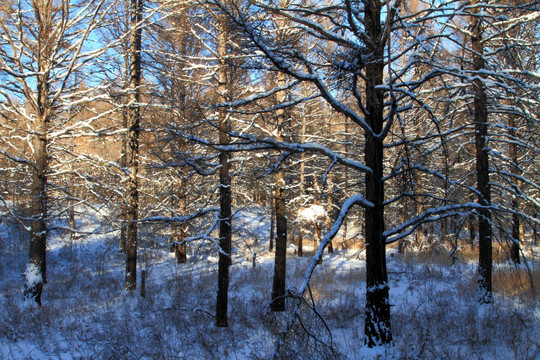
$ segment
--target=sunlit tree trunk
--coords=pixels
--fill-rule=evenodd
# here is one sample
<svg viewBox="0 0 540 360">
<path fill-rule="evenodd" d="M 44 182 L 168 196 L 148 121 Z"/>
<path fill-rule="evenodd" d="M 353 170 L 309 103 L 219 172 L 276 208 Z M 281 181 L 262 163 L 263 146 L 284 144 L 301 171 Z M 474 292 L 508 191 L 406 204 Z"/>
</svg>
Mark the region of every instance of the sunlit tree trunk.
<svg viewBox="0 0 540 360">
<path fill-rule="evenodd" d="M 51 35 L 53 24 L 53 7 L 51 2 L 34 0 L 31 4 L 36 15 L 38 31 L 37 38 L 38 42 L 37 47 L 38 56 L 37 96 L 33 128 L 34 165 L 31 169 L 32 178 L 31 193 L 31 212 L 32 216 L 29 251 L 29 261 L 26 272 L 25 296 L 30 299 L 34 299 L 40 306 L 43 285 L 46 281 L 46 255 L 47 227 L 46 223 L 47 213 L 47 201 L 48 141 L 48 134 L 52 111 L 51 97 L 49 84 L 50 74 L 50 59 L 55 41 Z"/>
</svg>

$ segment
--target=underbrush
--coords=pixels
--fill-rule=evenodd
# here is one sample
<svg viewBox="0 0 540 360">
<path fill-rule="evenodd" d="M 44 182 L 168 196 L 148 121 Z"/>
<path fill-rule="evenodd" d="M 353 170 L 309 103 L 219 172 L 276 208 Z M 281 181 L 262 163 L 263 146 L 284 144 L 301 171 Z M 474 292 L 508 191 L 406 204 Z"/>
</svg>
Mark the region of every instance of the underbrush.
<svg viewBox="0 0 540 360">
<path fill-rule="evenodd" d="M 187 264 L 178 264 L 164 246 L 146 246 L 140 257 L 140 267 L 147 271 L 146 296 L 141 298 L 139 291 L 129 293 L 124 290 L 124 260 L 112 238 L 95 238 L 73 243 L 59 238 L 49 253 L 49 281 L 45 288 L 42 308 L 22 301 L 22 273 L 27 255 L 24 247 L 0 255 L 0 359 L 268 359 L 274 354 L 276 342 L 289 320 L 290 312 L 272 313 L 269 309 L 273 269 L 273 254 L 267 252 L 265 243 L 250 243 L 250 252 L 257 251 L 256 265 L 242 248 L 236 253 L 231 270 L 229 301 L 229 328 L 216 328 L 213 322 L 217 273 L 217 256 L 209 252 L 207 256 L 191 256 Z M 338 250 L 332 255 L 325 253 L 323 264 L 317 267 L 299 313 L 278 354 L 284 359 L 532 359 L 538 358 L 540 345 L 537 334 L 540 318 L 537 299 L 532 295 L 527 267 L 498 264 L 494 270 L 494 305 L 480 307 L 475 300 L 476 265 L 466 259 L 451 259 L 447 253 L 398 253 L 393 249 L 389 250 L 388 263 L 394 345 L 371 350 L 364 347 L 365 262 L 363 248 L 350 250 Z M 310 258 L 299 258 L 291 252 L 287 260 L 288 284 L 293 289 L 301 281 Z M 533 276 L 533 286 L 537 286 L 539 272 L 538 259 L 528 259 Z M 288 308 L 293 309 L 293 300 L 288 299 Z"/>
</svg>

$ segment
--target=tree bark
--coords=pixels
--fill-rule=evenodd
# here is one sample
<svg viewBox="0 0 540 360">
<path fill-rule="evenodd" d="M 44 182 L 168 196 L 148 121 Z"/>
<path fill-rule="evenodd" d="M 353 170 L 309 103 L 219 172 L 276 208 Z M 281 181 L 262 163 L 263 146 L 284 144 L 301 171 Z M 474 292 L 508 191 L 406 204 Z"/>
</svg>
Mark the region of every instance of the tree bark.
<svg viewBox="0 0 540 360">
<path fill-rule="evenodd" d="M 512 237 L 511 241 L 510 254 L 512 261 L 516 264 L 520 264 L 520 236 L 520 217 L 518 213 L 520 205 L 520 200 L 518 194 L 515 194 L 512 199 L 511 203 L 512 211 Z M 515 143 L 516 135 L 516 123 L 514 115 L 510 114 L 508 120 L 510 141 L 509 142 L 509 156 L 512 162 L 511 170 L 513 174 L 520 175 L 518 160 L 517 147 Z M 519 181 L 514 181 L 514 185 L 516 193 L 520 191 Z"/>
<path fill-rule="evenodd" d="M 229 153 L 223 149 L 220 153 L 220 170 L 219 174 L 220 188 L 220 209 L 219 232 L 219 245 L 220 247 L 218 269 L 218 286 L 216 308 L 216 326 L 221 327 L 228 327 L 228 297 L 229 275 L 229 268 L 231 264 L 231 251 L 232 229 L 231 225 L 232 215 L 232 203 L 231 180 L 229 168 Z M 219 24 L 220 28 L 218 48 L 219 63 L 218 78 L 218 91 L 220 96 L 220 100 L 224 102 L 228 100 L 227 95 L 227 66 L 226 62 L 228 34 L 227 35 L 226 21 L 224 15 L 220 15 Z M 229 145 L 229 127 L 226 110 L 221 109 L 219 115 L 219 141 L 220 145 Z"/>
<path fill-rule="evenodd" d="M 270 198 L 271 214 L 270 232 L 269 239 L 269 252 L 272 252 L 274 249 L 275 229 L 275 197 L 274 192 L 273 190 Z"/>
<path fill-rule="evenodd" d="M 271 311 L 285 311 L 286 271 L 286 257 L 287 235 L 287 225 L 285 195 L 285 178 L 283 169 L 279 169 L 275 175 L 275 188 L 274 192 L 275 202 L 276 230 L 275 255 L 274 274 L 273 279 Z M 285 122 L 285 112 L 282 108 L 277 111 L 277 130 L 276 141 L 283 141 L 282 133 Z M 283 86 L 286 81 L 285 75 L 281 73 L 278 76 L 278 86 Z M 284 91 L 278 92 L 278 103 L 284 102 L 286 95 Z"/>
<path fill-rule="evenodd" d="M 374 45 L 371 51 L 371 60 L 366 66 L 366 107 L 367 113 L 366 120 L 371 130 L 365 132 L 365 163 L 372 171 L 366 174 L 366 199 L 374 205 L 365 208 L 366 273 L 365 343 L 368 347 L 372 347 L 390 343 L 392 339 L 390 319 L 389 289 L 385 254 L 384 221 L 383 140 L 382 132 L 384 119 L 383 114 L 384 109 L 383 90 L 376 88 L 383 83 L 384 61 L 383 63 L 384 45 L 378 44 L 382 36 L 381 17 L 381 2 L 372 0 L 366 3 L 364 17 L 366 32 Z"/>
<path fill-rule="evenodd" d="M 473 83 L 474 95 L 474 108 L 476 165 L 477 179 L 478 202 L 482 207 L 478 210 L 479 218 L 479 262 L 477 292 L 478 298 L 481 303 L 492 303 L 492 246 L 491 207 L 491 194 L 489 180 L 489 150 L 487 142 L 488 134 L 488 123 L 487 98 L 483 82 L 481 79 L 482 75 L 479 73 Z M 475 8 L 471 23 L 472 32 L 471 43 L 473 54 L 473 67 L 475 71 L 482 71 L 485 67 L 483 55 L 482 31 L 482 19 L 476 14 L 480 11 Z"/>
<path fill-rule="evenodd" d="M 300 205 L 303 206 L 303 199 L 305 195 L 305 154 L 303 151 L 300 155 L 300 180 L 299 189 Z M 307 116 L 311 113 L 311 107 L 304 103 L 303 106 L 303 113 L 301 117 L 301 122 L 300 143 L 304 144 L 305 140 L 306 130 L 306 120 Z M 305 224 L 299 224 L 298 229 L 299 234 L 297 247 L 298 251 L 298 257 L 303 257 L 303 241 L 302 232 L 304 228 Z M 308 90 L 306 86 L 304 86 L 303 91 L 305 97 L 308 97 Z"/>
<path fill-rule="evenodd" d="M 417 214 L 421 214 L 424 210 L 422 197 L 420 195 L 422 192 L 422 173 L 417 171 L 416 186 L 416 193 L 418 198 L 419 196 L 419 201 L 416 202 L 417 210 Z M 425 233 L 425 224 L 420 224 L 416 230 L 416 246 L 418 250 L 423 244 L 424 237 Z"/>
<path fill-rule="evenodd" d="M 301 226 L 298 229 L 298 241 L 297 245 L 298 253 L 298 257 L 303 257 L 303 239 L 302 232 L 303 230 Z"/>
<path fill-rule="evenodd" d="M 186 245 L 184 242 L 187 232 L 187 225 L 184 223 L 179 224 L 175 222 L 172 226 L 172 240 L 174 243 L 173 247 L 176 259 L 178 264 L 187 263 L 187 256 Z M 178 209 L 181 214 L 186 214 L 186 189 L 185 191 L 187 185 L 184 177 L 182 173 L 177 189 L 178 195 Z"/>
<path fill-rule="evenodd" d="M 119 251 L 125 254 L 127 245 L 127 204 L 123 198 L 121 203 L 120 226 L 121 224 Z M 120 161 L 120 165 L 123 169 L 127 167 L 126 155 L 127 157 L 127 136 L 124 136 L 122 140 L 122 144 Z M 124 109 L 122 112 L 122 124 L 123 128 L 128 129 L 127 111 Z"/>
<path fill-rule="evenodd" d="M 54 41 L 51 37 L 53 22 L 53 10 L 52 3 L 44 2 L 33 2 L 32 5 L 36 14 L 38 31 L 38 61 L 37 92 L 33 140 L 34 152 L 34 167 L 31 167 L 32 180 L 31 195 L 31 213 L 32 217 L 29 250 L 29 262 L 27 267 L 24 294 L 27 299 L 34 299 L 40 306 L 43 286 L 46 281 L 46 257 L 47 227 L 46 223 L 47 213 L 47 196 L 48 146 L 48 131 L 50 119 L 52 115 L 52 108 L 49 83 L 50 75 L 50 57 Z"/>
<path fill-rule="evenodd" d="M 137 249 L 139 196 L 138 189 L 139 146 L 140 120 L 141 115 L 140 111 L 141 93 L 140 89 L 141 83 L 141 50 L 142 30 L 140 23 L 142 19 L 144 0 L 131 0 L 130 5 L 130 57 L 129 80 L 129 105 L 127 115 L 127 121 L 128 125 L 127 134 L 127 147 L 126 160 L 129 171 L 129 182 L 127 212 L 127 240 L 126 273 L 125 286 L 127 290 L 131 291 L 136 289 L 137 277 Z"/>
</svg>

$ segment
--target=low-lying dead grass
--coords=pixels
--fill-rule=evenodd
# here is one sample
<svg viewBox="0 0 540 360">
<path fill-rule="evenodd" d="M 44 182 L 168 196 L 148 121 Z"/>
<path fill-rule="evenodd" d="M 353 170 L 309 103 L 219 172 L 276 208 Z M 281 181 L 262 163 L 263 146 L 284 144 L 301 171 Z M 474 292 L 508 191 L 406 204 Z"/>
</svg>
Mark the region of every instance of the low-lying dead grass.
<svg viewBox="0 0 540 360">
<path fill-rule="evenodd" d="M 510 267 L 508 266 L 502 269 L 496 269 L 493 273 L 493 287 L 494 291 L 507 297 L 511 298 L 517 296 L 522 296 L 534 298 L 537 294 L 540 286 L 540 268 L 536 268 L 529 272 L 528 268 L 520 267 Z"/>
</svg>

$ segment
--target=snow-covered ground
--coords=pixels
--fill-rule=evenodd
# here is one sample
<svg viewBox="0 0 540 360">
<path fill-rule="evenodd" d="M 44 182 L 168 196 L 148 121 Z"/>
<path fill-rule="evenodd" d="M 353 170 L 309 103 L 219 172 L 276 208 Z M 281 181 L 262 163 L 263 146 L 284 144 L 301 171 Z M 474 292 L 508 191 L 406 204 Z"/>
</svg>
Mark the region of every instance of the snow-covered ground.
<svg viewBox="0 0 540 360">
<path fill-rule="evenodd" d="M 217 255 L 209 249 L 190 256 L 187 264 L 178 264 L 166 246 L 159 225 L 149 225 L 142 229 L 139 268 L 147 270 L 146 297 L 141 297 L 139 290 L 129 293 L 123 290 L 125 258 L 117 251 L 118 232 L 71 240 L 67 234 L 55 234 L 48 245 L 48 282 L 44 288 L 42 308 L 23 302 L 22 289 L 27 254 L 24 235 L 16 231 L 15 225 L 2 223 L 0 229 L 0 359 L 269 359 L 273 354 L 277 337 L 288 319 L 289 313 L 272 313 L 269 308 L 273 268 L 273 254 L 268 252 L 269 219 L 260 208 L 252 208 L 236 212 L 234 264 L 231 268 L 228 328 L 215 328 L 213 321 L 217 280 Z M 394 343 L 392 347 L 369 349 L 363 346 L 365 287 L 365 261 L 362 249 L 325 253 L 323 264 L 318 267 L 313 278 L 310 297 L 306 298 L 299 321 L 287 338 L 281 354 L 285 359 L 540 359 L 540 302 L 531 296 L 531 290 L 509 295 L 512 288 L 528 288 L 524 269 L 501 263 L 495 270 L 495 300 L 492 306 L 479 306 L 474 298 L 476 265 L 461 259 L 453 264 L 446 253 L 430 256 L 414 253 L 402 255 L 389 248 L 388 259 Z M 291 245 L 287 261 L 288 287 L 297 286 L 309 261 L 312 242 L 305 243 L 305 257 L 297 258 Z M 534 274 L 539 274 L 537 248 L 527 247 L 529 266 Z M 92 216 L 86 224 L 79 220 L 78 226 L 93 229 L 100 216 Z"/>
</svg>

